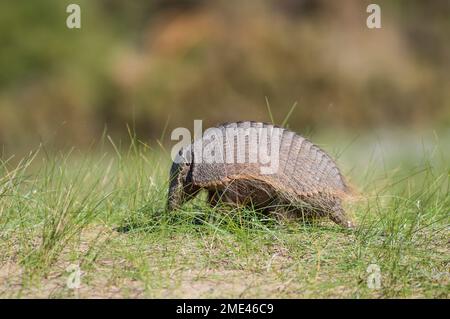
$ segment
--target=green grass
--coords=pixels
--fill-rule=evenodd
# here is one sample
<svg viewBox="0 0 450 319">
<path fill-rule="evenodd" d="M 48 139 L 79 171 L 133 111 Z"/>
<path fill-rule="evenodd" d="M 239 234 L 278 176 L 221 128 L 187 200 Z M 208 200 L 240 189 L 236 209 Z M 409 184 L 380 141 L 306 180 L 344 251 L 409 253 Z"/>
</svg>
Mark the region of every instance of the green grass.
<svg viewBox="0 0 450 319">
<path fill-rule="evenodd" d="M 330 297 L 345 298 L 437 297 L 449 298 L 449 243 L 450 181 L 449 156 L 443 142 L 435 142 L 431 151 L 426 150 L 413 154 L 407 153 L 407 147 L 399 148 L 399 157 L 374 154 L 375 144 L 357 143 L 344 150 L 339 162 L 361 195 L 346 205 L 360 226 L 356 232 L 347 231 L 324 219 L 309 225 L 293 221 L 279 221 L 247 209 L 226 211 L 210 209 L 204 201 L 204 194 L 175 213 L 164 213 L 167 188 L 167 176 L 170 163 L 164 152 L 134 142 L 130 148 L 113 147 L 113 151 L 97 151 L 48 154 L 43 147 L 20 160 L 3 158 L 0 168 L 0 297 L 250 297 L 299 298 Z M 80 288 L 72 290 L 65 285 L 71 274 L 65 270 L 70 264 L 79 265 L 82 271 Z M 381 289 L 370 289 L 367 284 L 369 264 L 377 264 L 381 270 Z"/>
</svg>

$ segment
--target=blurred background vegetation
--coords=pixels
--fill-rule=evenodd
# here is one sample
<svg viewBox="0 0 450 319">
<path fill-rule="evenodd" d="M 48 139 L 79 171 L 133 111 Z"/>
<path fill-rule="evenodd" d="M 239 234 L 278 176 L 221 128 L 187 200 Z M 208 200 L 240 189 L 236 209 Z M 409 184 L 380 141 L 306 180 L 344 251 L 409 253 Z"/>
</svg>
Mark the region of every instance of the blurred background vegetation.
<svg viewBox="0 0 450 319">
<path fill-rule="evenodd" d="M 377 1 L 382 10 L 382 29 L 366 28 L 366 7 L 372 1 L 278 0 L 253 1 L 159 0 L 144 1 L 96 0 L 63 1 L 59 0 L 18 1 L 0 1 L 0 146 L 8 151 L 33 146 L 42 141 L 50 141 L 58 147 L 74 145 L 84 147 L 99 139 L 105 129 L 115 138 L 126 140 L 127 124 L 134 129 L 140 139 L 159 138 L 166 127 L 170 130 L 179 126 L 192 127 L 194 119 L 202 119 L 210 126 L 224 121 L 249 119 L 270 121 L 267 110 L 266 97 L 279 124 L 296 101 L 297 106 L 289 121 L 291 127 L 300 133 L 309 130 L 332 130 L 363 131 L 381 127 L 402 128 L 413 131 L 422 128 L 445 129 L 450 123 L 450 2 L 413 0 L 393 1 Z M 81 5 L 82 29 L 66 28 L 66 7 L 70 2 Z"/>
</svg>

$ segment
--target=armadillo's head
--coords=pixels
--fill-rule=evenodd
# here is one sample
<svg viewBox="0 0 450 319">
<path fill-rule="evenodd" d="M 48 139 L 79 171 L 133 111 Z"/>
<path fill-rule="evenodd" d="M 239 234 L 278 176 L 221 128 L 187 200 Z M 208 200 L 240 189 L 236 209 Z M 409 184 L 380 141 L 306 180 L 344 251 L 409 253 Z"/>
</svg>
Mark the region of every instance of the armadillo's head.
<svg viewBox="0 0 450 319">
<path fill-rule="evenodd" d="M 187 201 L 194 191 L 194 187 L 192 185 L 192 165 L 191 167 L 192 158 L 190 148 L 182 148 L 174 160 L 170 172 L 169 188 L 168 197 L 167 209 L 171 211 L 180 207 L 183 203 Z"/>
</svg>

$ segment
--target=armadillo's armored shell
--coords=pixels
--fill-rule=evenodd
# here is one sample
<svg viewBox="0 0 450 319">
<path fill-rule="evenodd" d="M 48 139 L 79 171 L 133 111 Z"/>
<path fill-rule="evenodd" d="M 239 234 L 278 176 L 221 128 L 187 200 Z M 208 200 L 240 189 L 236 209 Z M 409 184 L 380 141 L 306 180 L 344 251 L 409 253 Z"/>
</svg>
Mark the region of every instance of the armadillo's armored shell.
<svg viewBox="0 0 450 319">
<path fill-rule="evenodd" d="M 201 140 L 197 140 L 194 144 L 203 141 L 203 150 L 208 149 L 208 143 L 212 142 L 211 135 L 222 135 L 223 140 L 220 149 L 215 149 L 215 154 L 221 153 L 216 158 L 223 157 L 225 163 L 207 163 L 203 159 L 199 161 L 194 152 L 194 161 L 197 160 L 192 171 L 193 182 L 200 187 L 220 186 L 237 179 L 254 179 L 263 181 L 282 194 L 293 196 L 311 196 L 317 194 L 324 194 L 337 195 L 346 193 L 348 189 L 338 168 L 329 155 L 306 139 L 291 131 L 265 123 L 247 121 L 220 125 L 214 131 L 206 132 Z M 270 164 L 262 164 L 262 160 L 260 155 L 261 147 L 268 147 L 263 153 L 278 154 L 276 170 L 268 173 L 261 170 L 262 166 L 268 168 Z M 256 137 L 247 132 L 256 132 Z M 258 161 L 250 161 L 256 157 Z M 226 161 L 231 159 L 231 163 Z"/>
</svg>

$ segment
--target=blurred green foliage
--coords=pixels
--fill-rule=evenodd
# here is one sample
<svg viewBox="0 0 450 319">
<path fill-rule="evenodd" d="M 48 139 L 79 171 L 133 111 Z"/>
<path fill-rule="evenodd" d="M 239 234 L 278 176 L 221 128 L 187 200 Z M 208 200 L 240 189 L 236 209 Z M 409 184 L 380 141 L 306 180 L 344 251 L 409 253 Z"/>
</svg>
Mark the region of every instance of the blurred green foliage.
<svg viewBox="0 0 450 319">
<path fill-rule="evenodd" d="M 422 127 L 443 127 L 450 124 L 450 5 L 448 1 L 378 1 L 382 9 L 382 29 L 372 31 L 366 27 L 368 1 L 283 0 L 249 1 L 121 1 L 117 0 L 75 1 L 40 0 L 35 1 L 1 1 L 0 9 L 0 145 L 9 148 L 32 144 L 40 140 L 52 140 L 58 145 L 87 145 L 107 127 L 109 133 L 119 137 L 127 133 L 126 124 L 133 126 L 140 138 L 159 137 L 166 124 L 171 128 L 178 126 L 192 127 L 192 119 L 204 119 L 208 125 L 231 120 L 269 120 L 266 108 L 266 96 L 279 123 L 296 101 L 298 105 L 288 123 L 300 132 L 308 128 L 331 128 L 362 129 L 381 126 Z M 82 28 L 74 31 L 66 27 L 66 7 L 70 2 L 81 5 Z"/>
</svg>

